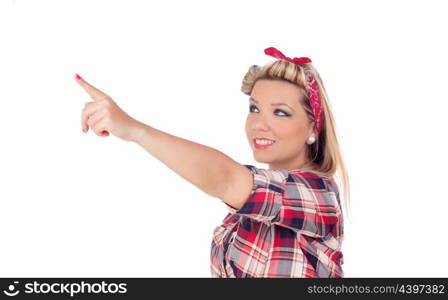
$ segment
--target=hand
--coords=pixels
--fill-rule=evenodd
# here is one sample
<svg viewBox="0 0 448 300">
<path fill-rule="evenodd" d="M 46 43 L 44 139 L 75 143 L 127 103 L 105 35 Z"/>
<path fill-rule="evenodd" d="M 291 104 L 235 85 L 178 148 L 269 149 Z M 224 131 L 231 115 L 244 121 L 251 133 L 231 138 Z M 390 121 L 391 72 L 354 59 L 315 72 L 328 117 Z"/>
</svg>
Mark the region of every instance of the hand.
<svg viewBox="0 0 448 300">
<path fill-rule="evenodd" d="M 128 141 L 133 141 L 135 133 L 142 123 L 134 119 L 127 114 L 115 103 L 111 97 L 91 85 L 78 75 L 74 78 L 93 100 L 92 102 L 86 102 L 83 110 L 82 111 L 82 131 L 87 132 L 90 126 L 94 132 L 100 137 L 109 136 L 109 132 L 122 139 Z"/>
</svg>

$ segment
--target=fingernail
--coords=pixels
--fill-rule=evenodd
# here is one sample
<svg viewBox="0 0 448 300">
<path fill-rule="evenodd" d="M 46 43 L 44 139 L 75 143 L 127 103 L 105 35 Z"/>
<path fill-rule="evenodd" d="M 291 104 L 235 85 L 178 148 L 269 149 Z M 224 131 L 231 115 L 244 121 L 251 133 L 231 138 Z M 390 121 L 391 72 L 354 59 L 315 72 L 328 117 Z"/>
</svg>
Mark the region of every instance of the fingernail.
<svg viewBox="0 0 448 300">
<path fill-rule="evenodd" d="M 76 78 L 79 79 L 81 79 L 81 75 L 80 77 L 77 73 L 76 76 Z"/>
</svg>

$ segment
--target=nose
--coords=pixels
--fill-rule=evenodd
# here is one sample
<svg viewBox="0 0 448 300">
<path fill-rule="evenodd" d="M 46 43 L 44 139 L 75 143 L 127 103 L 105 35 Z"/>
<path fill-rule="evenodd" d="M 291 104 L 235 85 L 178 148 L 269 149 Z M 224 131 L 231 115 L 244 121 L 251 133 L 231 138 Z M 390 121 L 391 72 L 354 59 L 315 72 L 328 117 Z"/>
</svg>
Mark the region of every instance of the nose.
<svg viewBox="0 0 448 300">
<path fill-rule="evenodd" d="M 255 131 L 268 131 L 270 130 L 270 126 L 269 123 L 266 118 L 260 115 L 259 115 L 252 119 L 252 129 Z"/>
</svg>

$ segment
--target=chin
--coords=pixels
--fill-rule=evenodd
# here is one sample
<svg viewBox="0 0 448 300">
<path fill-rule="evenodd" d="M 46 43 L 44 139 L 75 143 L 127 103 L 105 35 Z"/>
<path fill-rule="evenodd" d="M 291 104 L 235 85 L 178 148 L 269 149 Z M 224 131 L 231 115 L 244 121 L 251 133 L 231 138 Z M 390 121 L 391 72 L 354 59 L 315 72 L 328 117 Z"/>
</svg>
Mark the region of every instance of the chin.
<svg viewBox="0 0 448 300">
<path fill-rule="evenodd" d="M 272 163 L 272 159 L 269 159 L 263 158 L 257 155 L 254 155 L 255 162 L 256 161 L 260 163 L 268 164 Z"/>
</svg>

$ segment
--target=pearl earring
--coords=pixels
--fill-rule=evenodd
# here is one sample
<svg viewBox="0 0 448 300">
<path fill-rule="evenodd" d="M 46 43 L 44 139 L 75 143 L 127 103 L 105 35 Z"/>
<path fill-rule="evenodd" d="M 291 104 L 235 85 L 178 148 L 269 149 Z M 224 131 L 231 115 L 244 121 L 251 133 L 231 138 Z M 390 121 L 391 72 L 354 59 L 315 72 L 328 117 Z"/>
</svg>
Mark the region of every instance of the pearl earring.
<svg viewBox="0 0 448 300">
<path fill-rule="evenodd" d="M 313 134 L 312 136 L 310 136 L 308 140 L 308 144 L 313 144 L 315 142 L 315 138 Z"/>
</svg>

